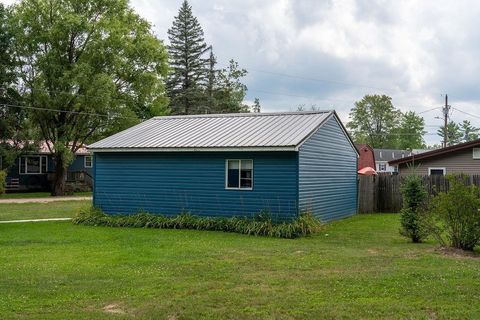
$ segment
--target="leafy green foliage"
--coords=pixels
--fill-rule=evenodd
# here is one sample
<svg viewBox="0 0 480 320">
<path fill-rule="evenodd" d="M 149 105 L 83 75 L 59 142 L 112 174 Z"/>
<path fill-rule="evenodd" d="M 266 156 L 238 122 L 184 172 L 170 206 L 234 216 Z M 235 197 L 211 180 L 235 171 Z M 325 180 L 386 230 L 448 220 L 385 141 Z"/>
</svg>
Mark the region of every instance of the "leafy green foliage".
<svg viewBox="0 0 480 320">
<path fill-rule="evenodd" d="M 290 222 L 274 223 L 268 212 L 261 212 L 253 219 L 242 217 L 223 218 L 203 217 L 195 216 L 187 213 L 183 213 L 173 217 L 169 217 L 144 213 L 124 216 L 114 215 L 106 215 L 100 209 L 90 208 L 86 210 L 81 210 L 79 214 L 74 218 L 73 223 L 78 224 L 94 226 L 126 227 L 147 228 L 176 229 L 210 230 L 215 231 L 233 232 L 258 236 L 266 236 L 284 238 L 295 238 L 315 233 L 321 230 L 322 225 L 319 220 L 308 213 L 302 214 L 296 219 Z"/>
<path fill-rule="evenodd" d="M 137 15 L 129 6 L 127 0 L 66 0 L 58 1 L 36 0 L 22 0 L 12 6 L 12 12 L 9 22 L 9 30 L 15 39 L 14 56 L 18 57 L 18 65 L 21 88 L 26 93 L 24 103 L 34 108 L 28 115 L 33 125 L 41 129 L 42 139 L 55 145 L 56 174 L 54 194 L 63 195 L 66 169 L 71 158 L 68 153 L 72 154 L 91 139 L 96 139 L 152 116 L 166 113 L 168 100 L 165 95 L 164 82 L 167 72 L 167 54 L 162 42 L 155 37 L 148 22 Z M 126 116 L 133 118 L 128 122 L 118 120 Z"/>
<path fill-rule="evenodd" d="M 399 134 L 396 137 L 395 148 L 404 149 L 416 149 L 425 147 L 425 142 L 422 136 L 427 132 L 424 130 L 425 126 L 425 122 L 423 118 L 412 111 L 410 111 L 405 113 L 401 113 L 400 125 L 395 132 Z"/>
<path fill-rule="evenodd" d="M 423 138 L 424 132 L 424 119 L 413 112 L 409 112 L 403 113 L 394 107 L 391 97 L 384 95 L 366 95 L 363 99 L 355 103 L 355 107 L 351 109 L 350 116 L 351 120 L 347 125 L 357 143 L 366 143 L 375 148 L 398 148 L 407 149 L 424 147 L 424 142 Z"/>
<path fill-rule="evenodd" d="M 401 225 L 400 234 L 412 240 L 412 242 L 417 243 L 422 242 L 428 235 L 428 229 L 425 225 L 425 219 L 424 208 L 428 195 L 420 177 L 415 175 L 411 175 L 406 177 L 401 189 L 403 200 L 403 207 L 401 211 Z"/>
<path fill-rule="evenodd" d="M 448 193 L 440 193 L 432 199 L 429 206 L 430 216 L 429 222 L 432 232 L 443 245 L 448 244 L 453 247 L 465 250 L 473 250 L 476 245 L 480 242 L 480 190 L 477 186 L 470 184 L 466 176 L 462 175 L 448 175 L 449 187 Z"/>
<path fill-rule="evenodd" d="M 0 171 L 0 195 L 5 193 L 6 185 L 6 177 L 7 175 L 5 171 L 1 170 Z"/>
<path fill-rule="evenodd" d="M 480 128 L 475 127 L 467 120 L 465 120 L 460 124 L 463 136 L 463 141 L 466 142 L 475 140 L 479 139 L 479 134 Z"/>
<path fill-rule="evenodd" d="M 3 159 L 2 164 L 4 168 L 9 168 L 21 151 L 20 143 L 26 138 L 29 132 L 25 109 L 15 107 L 21 103 L 21 97 L 16 88 L 17 82 L 17 76 L 15 70 L 17 63 L 14 58 L 13 52 L 13 34 L 8 28 L 8 16 L 7 11 L 4 6 L 0 3 L 0 157 Z"/>
<path fill-rule="evenodd" d="M 447 125 L 447 134 L 448 140 L 447 144 L 448 146 L 457 144 L 461 142 L 462 141 L 463 133 L 461 128 L 459 124 L 455 123 L 454 121 L 450 121 Z M 443 138 L 444 136 L 444 126 L 441 126 L 437 131 L 437 135 Z"/>
<path fill-rule="evenodd" d="M 220 70 L 217 70 L 215 80 L 215 84 L 213 92 L 213 113 L 225 113 L 248 112 L 249 110 L 249 106 L 243 104 L 247 89 L 246 85 L 239 81 L 247 74 L 247 70 L 243 69 L 240 69 L 238 62 L 230 59 L 228 67 Z M 257 107 L 260 108 L 258 100 L 258 104 Z"/>
<path fill-rule="evenodd" d="M 461 123 L 455 123 L 454 121 L 450 121 L 447 126 L 447 134 L 448 140 L 447 144 L 448 146 L 457 144 L 462 142 L 466 142 L 474 140 L 479 139 L 479 133 L 480 129 L 473 126 L 468 120 L 465 120 Z M 444 126 L 441 126 L 439 130 L 437 131 L 437 135 L 443 138 L 444 134 Z"/>
</svg>

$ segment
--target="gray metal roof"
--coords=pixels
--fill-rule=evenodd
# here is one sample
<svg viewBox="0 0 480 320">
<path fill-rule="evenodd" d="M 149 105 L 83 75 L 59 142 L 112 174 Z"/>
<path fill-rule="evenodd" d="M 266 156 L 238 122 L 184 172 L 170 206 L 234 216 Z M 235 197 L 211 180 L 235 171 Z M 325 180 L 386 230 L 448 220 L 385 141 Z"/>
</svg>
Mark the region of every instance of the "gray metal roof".
<svg viewBox="0 0 480 320">
<path fill-rule="evenodd" d="M 407 150 L 387 149 L 374 149 L 375 160 L 378 162 L 379 161 L 389 161 L 401 159 L 406 157 L 411 156 L 412 152 Z"/>
<path fill-rule="evenodd" d="M 263 113 L 223 114 L 154 117 L 128 129 L 97 142 L 88 147 L 94 151 L 158 151 L 211 149 L 226 150 L 238 149 L 245 150 L 255 150 L 296 147 L 312 134 L 335 111 L 317 111 L 313 112 Z"/>
</svg>

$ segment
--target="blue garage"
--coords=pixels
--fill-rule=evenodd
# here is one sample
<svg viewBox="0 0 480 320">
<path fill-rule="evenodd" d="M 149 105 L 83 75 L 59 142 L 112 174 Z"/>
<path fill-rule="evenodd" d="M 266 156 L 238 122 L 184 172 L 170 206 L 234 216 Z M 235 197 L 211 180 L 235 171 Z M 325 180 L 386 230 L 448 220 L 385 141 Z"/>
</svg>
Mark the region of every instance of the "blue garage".
<svg viewBox="0 0 480 320">
<path fill-rule="evenodd" d="M 324 221 L 346 217 L 357 213 L 357 151 L 335 111 L 314 112 L 229 114 L 156 117 L 88 146 L 94 155 L 94 205 L 109 214 L 132 214 L 141 211 L 169 215 L 174 215 L 185 212 L 203 216 L 229 217 L 234 216 L 251 216 L 266 210 L 278 221 L 294 219 L 300 212 L 309 211 Z"/>
</svg>

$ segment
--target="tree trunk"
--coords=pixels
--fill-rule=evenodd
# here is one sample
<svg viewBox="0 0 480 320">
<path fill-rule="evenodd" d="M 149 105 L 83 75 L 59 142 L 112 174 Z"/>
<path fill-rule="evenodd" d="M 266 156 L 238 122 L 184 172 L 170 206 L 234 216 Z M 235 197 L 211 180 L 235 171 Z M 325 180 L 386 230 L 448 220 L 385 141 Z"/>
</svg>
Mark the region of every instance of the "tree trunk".
<svg viewBox="0 0 480 320">
<path fill-rule="evenodd" d="M 56 161 L 55 162 L 55 175 L 54 182 L 51 194 L 53 196 L 61 196 L 65 195 L 65 186 L 67 170 L 64 160 L 62 156 L 57 154 L 55 157 Z"/>
</svg>

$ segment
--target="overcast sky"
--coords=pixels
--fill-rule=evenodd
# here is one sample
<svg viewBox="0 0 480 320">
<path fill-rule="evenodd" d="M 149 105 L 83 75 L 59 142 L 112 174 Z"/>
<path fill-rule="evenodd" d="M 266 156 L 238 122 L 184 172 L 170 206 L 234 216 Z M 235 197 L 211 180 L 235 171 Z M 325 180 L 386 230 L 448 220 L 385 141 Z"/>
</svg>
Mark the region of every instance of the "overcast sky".
<svg viewBox="0 0 480 320">
<path fill-rule="evenodd" d="M 443 94 L 448 93 L 451 106 L 479 117 L 478 118 L 453 110 L 452 119 L 456 121 L 469 120 L 480 128 L 480 28 L 477 20 L 480 15 L 480 2 L 471 0 L 421 0 L 390 1 L 378 0 L 216 0 L 210 1 L 190 0 L 194 12 L 203 27 L 207 43 L 212 45 L 221 66 L 232 58 L 249 71 L 245 81 L 249 89 L 247 99 L 252 102 L 255 97 L 261 98 L 262 111 L 295 111 L 299 105 L 314 105 L 323 109 L 336 109 L 344 122 L 348 121 L 348 113 L 354 103 L 366 94 L 383 93 L 391 96 L 395 105 L 403 111 L 412 110 L 419 112 L 442 106 L 444 102 Z M 158 37 L 167 41 L 167 31 L 183 0 L 131 0 L 139 14 L 151 22 Z M 442 121 L 434 118 L 441 115 L 441 109 L 422 113 L 427 123 L 426 131 L 435 133 Z M 440 142 L 439 137 L 426 134 L 426 140 L 429 144 Z"/>
</svg>

